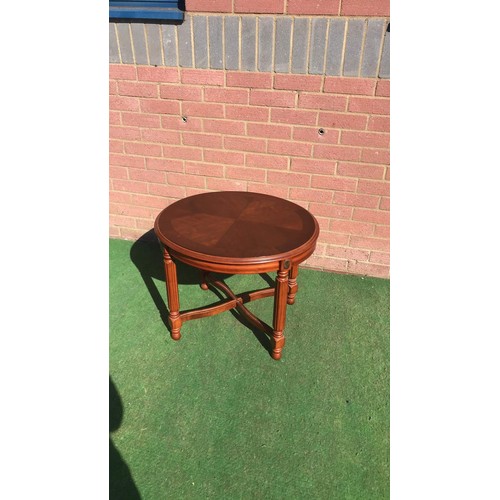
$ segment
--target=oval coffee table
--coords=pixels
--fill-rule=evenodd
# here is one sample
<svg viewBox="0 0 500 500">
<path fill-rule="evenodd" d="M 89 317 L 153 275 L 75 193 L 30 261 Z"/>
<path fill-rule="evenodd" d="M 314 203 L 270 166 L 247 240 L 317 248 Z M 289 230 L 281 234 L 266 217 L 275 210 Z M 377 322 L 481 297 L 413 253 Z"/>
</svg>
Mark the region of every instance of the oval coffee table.
<svg viewBox="0 0 500 500">
<path fill-rule="evenodd" d="M 272 196 L 257 193 L 228 191 L 206 193 L 188 197 L 175 202 L 160 212 L 155 221 L 154 229 L 162 247 L 166 277 L 167 296 L 172 340 L 179 340 L 181 325 L 186 321 L 214 315 L 236 307 L 247 320 L 270 337 L 272 344 L 272 357 L 277 360 L 281 358 L 282 349 L 285 343 L 284 330 L 287 304 L 293 304 L 298 290 L 297 280 L 298 266 L 314 252 L 319 232 L 317 220 L 305 209 L 289 201 Z M 179 261 L 202 270 L 201 287 L 206 290 L 212 285 L 225 293 L 229 298 L 215 305 L 188 311 L 180 311 L 176 265 L 174 261 Z M 215 279 L 209 273 L 242 274 L 264 273 L 277 270 L 276 286 L 235 295 L 223 281 Z M 274 295 L 273 326 L 269 326 L 248 310 L 243 304 L 250 301 Z"/>
</svg>

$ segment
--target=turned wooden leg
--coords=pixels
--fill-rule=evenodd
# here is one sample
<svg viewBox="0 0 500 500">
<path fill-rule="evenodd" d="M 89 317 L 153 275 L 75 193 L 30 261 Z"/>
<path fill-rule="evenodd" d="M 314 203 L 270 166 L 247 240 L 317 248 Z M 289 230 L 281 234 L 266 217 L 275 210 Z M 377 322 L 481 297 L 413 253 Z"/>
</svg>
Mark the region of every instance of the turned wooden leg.
<svg viewBox="0 0 500 500">
<path fill-rule="evenodd" d="M 178 286 L 176 266 L 171 257 L 166 247 L 163 247 L 163 254 L 166 279 L 167 296 L 169 312 L 169 322 L 171 329 L 171 337 L 175 340 L 179 340 L 181 336 L 180 332 L 181 324 L 182 324 L 179 311 L 180 307 L 179 303 Z"/>
<path fill-rule="evenodd" d="M 200 287 L 204 290 L 208 290 L 209 288 L 207 281 L 207 278 L 208 272 L 203 270 L 201 272 L 201 280 Z"/>
<path fill-rule="evenodd" d="M 285 344 L 285 338 L 283 332 L 285 324 L 288 290 L 289 261 L 280 262 L 280 267 L 277 274 L 274 298 L 273 329 L 273 344 L 272 356 L 274 360 L 279 360 L 281 357 L 282 350 Z"/>
<path fill-rule="evenodd" d="M 290 271 L 289 274 L 288 288 L 288 292 L 287 303 L 291 305 L 295 303 L 295 297 L 298 291 L 297 279 L 298 273 L 298 265 L 294 265 Z"/>
</svg>

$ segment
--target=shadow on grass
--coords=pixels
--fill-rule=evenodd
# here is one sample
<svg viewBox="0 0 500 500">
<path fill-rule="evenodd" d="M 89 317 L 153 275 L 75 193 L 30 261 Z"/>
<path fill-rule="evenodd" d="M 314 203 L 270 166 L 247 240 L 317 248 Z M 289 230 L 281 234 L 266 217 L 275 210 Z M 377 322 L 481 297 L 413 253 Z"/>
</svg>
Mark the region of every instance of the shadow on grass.
<svg viewBox="0 0 500 500">
<path fill-rule="evenodd" d="M 161 248 L 153 229 L 151 229 L 134 242 L 130 251 L 130 258 L 138 270 L 166 328 L 170 331 L 168 320 L 168 310 L 166 304 L 166 290 L 165 297 L 160 294 L 153 280 L 160 280 L 165 282 L 165 273 Z M 199 286 L 201 282 L 201 271 L 181 262 L 176 262 L 178 284 Z M 271 354 L 272 348 L 269 337 L 263 332 L 250 323 L 235 309 L 230 309 L 231 314 L 245 326 L 251 330 L 261 345 Z M 266 273 L 259 274 L 270 287 L 276 285 L 271 277 Z M 221 300 L 226 299 L 219 290 L 210 285 L 210 289 Z M 223 280 L 230 276 L 216 273 L 211 273 L 215 278 Z"/>
<path fill-rule="evenodd" d="M 109 496 L 110 500 L 142 500 L 139 492 L 134 482 L 129 468 L 114 445 L 110 435 L 109 444 Z M 109 381 L 109 404 L 110 434 L 118 430 L 123 419 L 123 405 L 119 394 L 110 376 Z"/>
</svg>

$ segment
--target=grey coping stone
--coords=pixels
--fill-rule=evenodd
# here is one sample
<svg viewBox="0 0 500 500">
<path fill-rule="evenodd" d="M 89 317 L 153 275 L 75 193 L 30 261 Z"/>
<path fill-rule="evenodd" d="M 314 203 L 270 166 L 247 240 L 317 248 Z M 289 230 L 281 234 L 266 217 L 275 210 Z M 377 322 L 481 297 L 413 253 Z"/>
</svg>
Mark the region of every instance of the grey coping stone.
<svg viewBox="0 0 500 500">
<path fill-rule="evenodd" d="M 307 69 L 308 42 L 309 36 L 309 18 L 295 18 L 294 23 L 292 50 L 292 66 L 291 73 L 303 74 L 306 73 Z"/>
<path fill-rule="evenodd" d="M 165 24 L 161 25 L 162 37 L 163 42 L 164 60 L 166 66 L 174 67 L 178 65 L 177 60 L 177 54 L 176 31 L 176 26 L 171 24 Z"/>
<path fill-rule="evenodd" d="M 309 68 L 309 73 L 314 74 L 324 74 L 324 61 L 326 40 L 327 20 L 326 18 L 313 18 L 311 32 Z"/>
<path fill-rule="evenodd" d="M 359 76 L 359 70 L 361 55 L 362 44 L 365 20 L 361 19 L 350 19 L 348 22 L 348 28 L 344 53 L 344 59 L 343 76 Z"/>
<path fill-rule="evenodd" d="M 207 16 L 202 16 L 198 15 L 193 17 L 193 25 L 194 45 L 195 67 L 198 68 L 208 68 L 208 50 L 207 27 Z"/>
<path fill-rule="evenodd" d="M 118 41 L 120 50 L 121 58 L 122 63 L 127 64 L 133 64 L 134 60 L 131 42 L 129 27 L 129 23 L 117 23 Z"/>
<path fill-rule="evenodd" d="M 272 71 L 273 41 L 273 37 L 274 25 L 273 18 L 269 17 L 258 17 L 259 29 L 258 52 L 258 70 L 264 72 L 268 72 Z"/>
<path fill-rule="evenodd" d="M 193 65 L 192 51 L 191 34 L 191 16 L 186 15 L 183 23 L 177 26 L 178 44 L 179 66 L 184 67 L 192 67 Z"/>
<path fill-rule="evenodd" d="M 379 71 L 379 78 L 390 78 L 390 32 L 386 31 L 384 39 L 384 43 L 382 51 L 381 60 Z"/>
<path fill-rule="evenodd" d="M 209 50 L 210 56 L 209 67 L 215 69 L 223 69 L 223 18 L 220 16 L 211 16 L 208 18 L 209 28 Z"/>
<path fill-rule="evenodd" d="M 115 29 L 115 23 L 109 23 L 109 63 L 120 63 L 120 59 L 118 47 L 118 42 Z"/>
<path fill-rule="evenodd" d="M 224 20 L 224 29 L 225 61 L 225 68 L 231 70 L 239 70 L 239 17 L 235 16 L 226 16 Z"/>
<path fill-rule="evenodd" d="M 361 64 L 361 76 L 366 77 L 376 77 L 377 73 L 378 63 L 381 45 L 383 38 L 385 23 L 385 19 L 369 19 L 367 27 L 364 46 L 362 63 Z"/>
<path fill-rule="evenodd" d="M 146 44 L 144 24 L 142 23 L 131 23 L 131 30 L 135 59 L 135 63 L 141 65 L 148 65 L 148 58 Z"/>
<path fill-rule="evenodd" d="M 242 18 L 242 23 L 241 27 L 242 31 L 241 36 L 241 70 L 254 71 L 256 64 L 256 17 L 252 16 L 246 16 Z"/>
<path fill-rule="evenodd" d="M 329 25 L 328 40 L 326 59 L 326 66 L 325 71 L 327 75 L 341 76 L 341 71 L 342 57 L 343 53 L 344 37 L 346 26 L 346 21 L 343 19 L 330 19 Z"/>
<path fill-rule="evenodd" d="M 292 21 L 292 17 L 278 17 L 276 21 L 275 51 L 274 68 L 276 72 L 283 73 L 288 73 L 290 64 L 289 63 L 291 49 L 290 44 Z"/>
<path fill-rule="evenodd" d="M 146 24 L 146 30 L 147 42 L 149 58 L 149 64 L 158 66 L 163 65 L 162 51 L 161 46 L 160 30 L 160 26 L 156 24 Z"/>
</svg>

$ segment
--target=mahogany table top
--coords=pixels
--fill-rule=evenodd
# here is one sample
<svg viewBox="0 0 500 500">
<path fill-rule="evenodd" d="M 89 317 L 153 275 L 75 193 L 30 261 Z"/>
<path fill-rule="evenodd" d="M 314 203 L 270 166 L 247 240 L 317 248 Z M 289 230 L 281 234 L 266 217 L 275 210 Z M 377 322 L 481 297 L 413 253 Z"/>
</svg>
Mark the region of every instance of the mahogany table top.
<svg viewBox="0 0 500 500">
<path fill-rule="evenodd" d="M 192 257 L 214 262 L 251 263 L 274 261 L 288 258 L 308 250 L 313 250 L 319 233 L 318 221 L 305 209 L 289 201 L 273 196 L 249 192 L 225 191 L 199 194 L 179 200 L 162 210 L 155 221 L 155 232 L 162 243 L 173 250 Z"/>
</svg>

